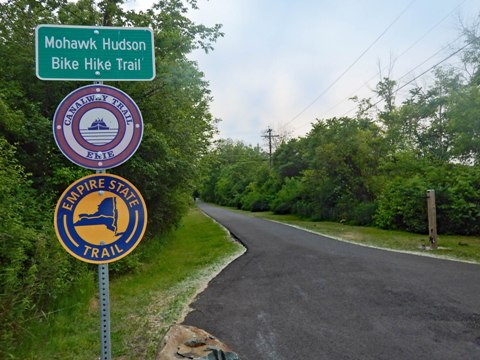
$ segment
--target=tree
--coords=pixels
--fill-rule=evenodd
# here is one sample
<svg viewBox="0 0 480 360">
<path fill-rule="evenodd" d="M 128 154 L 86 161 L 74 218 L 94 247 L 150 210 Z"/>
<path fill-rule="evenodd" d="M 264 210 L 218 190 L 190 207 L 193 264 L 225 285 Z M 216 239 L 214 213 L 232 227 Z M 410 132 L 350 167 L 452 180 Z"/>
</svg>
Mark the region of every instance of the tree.
<svg viewBox="0 0 480 360">
<path fill-rule="evenodd" d="M 305 140 L 306 157 L 309 161 L 309 172 L 305 172 L 305 187 L 309 201 L 313 204 L 314 212 L 313 216 L 320 219 L 356 221 L 355 206 L 362 204 L 372 204 L 379 187 L 379 175 L 378 168 L 381 157 L 385 152 L 385 145 L 380 128 L 368 119 L 333 118 L 321 122 L 317 122 Z"/>
<path fill-rule="evenodd" d="M 478 165 L 480 161 L 480 141 L 479 137 L 480 131 L 480 91 L 478 86 L 468 85 L 449 97 L 449 102 L 450 108 L 448 114 L 450 118 L 449 130 L 452 132 L 452 137 L 453 155 L 464 162 Z"/>
<path fill-rule="evenodd" d="M 400 121 L 400 125 L 395 133 L 400 142 L 406 145 L 402 148 L 416 151 L 422 156 L 427 157 L 437 162 L 448 162 L 452 157 L 452 134 L 450 126 L 449 109 L 449 97 L 458 91 L 460 85 L 458 76 L 451 72 L 444 72 L 439 70 L 436 74 L 436 80 L 434 84 L 425 90 L 421 88 L 415 88 L 410 91 L 410 97 L 404 102 L 397 115 Z"/>
<path fill-rule="evenodd" d="M 304 145 L 305 141 L 301 139 L 293 139 L 289 141 L 282 143 L 277 149 L 273 155 L 273 165 L 281 180 L 285 178 L 297 177 L 301 175 L 301 172 L 307 168 L 307 163 L 304 152 Z"/>
<path fill-rule="evenodd" d="M 130 95 L 140 107 L 145 125 L 144 138 L 136 154 L 127 163 L 110 171 L 126 177 L 139 188 L 147 203 L 149 214 L 149 231 L 159 234 L 176 225 L 191 203 L 191 194 L 196 184 L 199 173 L 199 159 L 206 153 L 215 129 L 215 121 L 209 111 L 210 94 L 207 83 L 196 63 L 187 59 L 187 55 L 194 49 L 212 50 L 214 42 L 221 36 L 220 25 L 209 27 L 197 24 L 189 19 L 189 11 L 196 8 L 196 0 L 162 0 L 145 12 L 123 11 L 119 0 L 104 0 L 97 4 L 90 0 L 71 2 L 64 0 L 31 1 L 27 0 L 11 0 L 0 4 L 0 128 L 2 135 L 0 139 L 0 177 L 2 188 L 0 203 L 2 215 L 12 221 L 3 224 L 0 233 L 2 270 L 2 297 L 0 305 L 1 341 L 15 334 L 11 320 L 29 313 L 47 311 L 55 298 L 73 284 L 75 277 L 69 275 L 87 270 L 82 263 L 72 260 L 55 239 L 51 221 L 56 202 L 60 194 L 70 183 L 91 171 L 72 164 L 58 150 L 52 135 L 52 120 L 56 107 L 67 94 L 86 83 L 71 81 L 41 81 L 35 77 L 35 56 L 34 37 L 36 25 L 43 24 L 137 26 L 148 26 L 153 29 L 156 58 L 156 79 L 151 82 L 111 83 Z M 6 349 L 1 342 L 0 349 Z"/>
<path fill-rule="evenodd" d="M 252 191 L 254 185 L 248 188 L 249 184 L 254 183 L 258 174 L 267 163 L 268 159 L 266 154 L 261 151 L 259 147 L 252 147 L 247 145 L 242 142 L 235 142 L 231 140 L 222 140 L 217 143 L 215 148 L 205 157 L 202 163 L 203 172 L 210 175 L 204 177 L 203 185 L 200 192 L 202 199 L 220 204 L 229 206 L 242 207 L 242 201 L 245 194 Z"/>
<path fill-rule="evenodd" d="M 217 38 L 222 35 L 219 24 L 211 27 L 195 24 L 187 16 L 190 9 L 196 8 L 196 1 L 163 0 L 145 12 L 124 12 L 120 6 L 124 1 L 108 0 L 99 2 L 97 8 L 92 1 L 84 0 L 73 3 L 62 1 L 32 2 L 25 0 L 15 0 L 2 5 L 2 22 L 0 26 L 0 65 L 3 70 L 0 76 L 0 87 L 3 101 L 17 113 L 22 122 L 15 127 L 5 127 L 7 139 L 12 143 L 18 143 L 18 157 L 27 170 L 32 173 L 35 184 L 44 193 L 49 193 L 53 199 L 78 176 L 89 172 L 80 170 L 61 155 L 53 140 L 50 121 L 57 106 L 63 97 L 81 84 L 73 82 L 40 81 L 34 77 L 34 28 L 40 23 L 63 24 L 130 26 L 149 26 L 153 29 L 156 54 L 157 77 L 153 82 L 112 84 L 128 93 L 139 104 L 145 124 L 144 140 L 131 161 L 112 171 L 124 176 L 140 187 L 152 214 L 149 218 L 150 228 L 164 230 L 176 223 L 186 209 L 197 173 L 199 155 L 206 152 L 211 137 L 215 130 L 215 122 L 209 111 L 210 96 L 207 83 L 195 63 L 187 59 L 186 55 L 197 47 L 209 52 Z"/>
</svg>

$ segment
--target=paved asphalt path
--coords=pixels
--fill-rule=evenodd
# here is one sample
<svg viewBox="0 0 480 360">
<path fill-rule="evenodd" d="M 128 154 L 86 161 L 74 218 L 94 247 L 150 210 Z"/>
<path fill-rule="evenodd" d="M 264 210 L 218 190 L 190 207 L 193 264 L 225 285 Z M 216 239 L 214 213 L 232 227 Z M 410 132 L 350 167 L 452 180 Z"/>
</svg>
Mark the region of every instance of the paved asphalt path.
<svg viewBox="0 0 480 360">
<path fill-rule="evenodd" d="M 242 360 L 359 359 L 480 359 L 480 266 L 469 264 L 385 251 L 340 242 L 280 224 L 244 216 L 205 204 L 199 204 L 201 209 L 226 227 L 247 246 L 248 251 L 224 270 L 192 304 L 193 310 L 183 323 L 205 329 L 232 347 Z"/>
</svg>

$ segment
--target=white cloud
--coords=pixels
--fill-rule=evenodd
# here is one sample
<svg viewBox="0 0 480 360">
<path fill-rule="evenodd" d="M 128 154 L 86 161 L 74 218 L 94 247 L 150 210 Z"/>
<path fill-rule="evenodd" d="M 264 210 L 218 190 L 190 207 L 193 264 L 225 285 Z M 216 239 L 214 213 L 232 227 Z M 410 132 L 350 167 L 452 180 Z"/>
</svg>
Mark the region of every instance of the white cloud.
<svg viewBox="0 0 480 360">
<path fill-rule="evenodd" d="M 223 120 L 219 127 L 223 137 L 242 139 L 253 144 L 262 142 L 262 132 L 267 126 L 280 127 L 285 124 L 298 135 L 306 133 L 317 116 L 340 116 L 353 107 L 353 103 L 345 99 L 378 72 L 377 61 L 386 66 L 391 56 L 398 56 L 416 41 L 416 46 L 396 61 L 393 67 L 392 77 L 396 79 L 415 67 L 459 35 L 457 14 L 478 14 L 480 6 L 476 1 L 470 0 L 454 11 L 460 2 L 456 0 L 428 0 L 414 2 L 396 22 L 375 44 L 334 86 L 319 97 L 327 88 L 394 20 L 411 1 L 407 0 L 392 1 L 376 0 L 363 1 L 351 0 L 330 1 L 310 0 L 285 1 L 277 0 L 198 0 L 200 10 L 191 12 L 192 20 L 207 25 L 222 24 L 225 37 L 218 40 L 214 51 L 207 55 L 196 51 L 191 57 L 198 61 L 200 70 L 204 71 L 215 99 L 211 107 L 213 115 Z M 415 71 L 417 75 L 444 57 L 445 52 L 433 58 Z M 373 96 L 367 85 L 356 93 L 360 98 Z M 317 101 L 292 122 L 294 117 L 318 97 Z M 436 28 L 422 38 L 419 38 L 436 24 Z M 368 83 L 373 88 L 378 77 Z M 449 17 L 439 24 L 439 21 L 451 12 Z M 138 5 L 147 3 L 137 0 Z"/>
</svg>

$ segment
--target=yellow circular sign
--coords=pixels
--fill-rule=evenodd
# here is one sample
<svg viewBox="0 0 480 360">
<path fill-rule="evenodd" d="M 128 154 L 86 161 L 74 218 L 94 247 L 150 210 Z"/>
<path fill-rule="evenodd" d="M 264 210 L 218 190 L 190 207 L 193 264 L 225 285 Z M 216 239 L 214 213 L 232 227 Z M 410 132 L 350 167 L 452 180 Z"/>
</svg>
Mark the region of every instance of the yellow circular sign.
<svg viewBox="0 0 480 360">
<path fill-rule="evenodd" d="M 56 207 L 54 221 L 55 229 L 58 239 L 67 252 L 78 259 L 90 263 L 101 264 L 113 262 L 126 256 L 136 247 L 143 237 L 147 222 L 147 212 L 145 202 L 139 191 L 128 181 L 116 175 L 110 174 L 94 174 L 82 178 L 70 185 L 61 196 Z"/>
</svg>

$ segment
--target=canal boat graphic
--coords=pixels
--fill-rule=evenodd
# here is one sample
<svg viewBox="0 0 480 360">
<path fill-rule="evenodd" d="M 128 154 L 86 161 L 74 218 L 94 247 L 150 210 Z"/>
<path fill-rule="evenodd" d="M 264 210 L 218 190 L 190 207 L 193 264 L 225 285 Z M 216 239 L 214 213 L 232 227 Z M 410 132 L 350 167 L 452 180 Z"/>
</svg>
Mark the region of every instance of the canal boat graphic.
<svg viewBox="0 0 480 360">
<path fill-rule="evenodd" d="M 109 128 L 105 123 L 103 119 L 95 119 L 91 126 L 87 128 L 89 129 L 87 130 L 109 130 Z"/>
<path fill-rule="evenodd" d="M 83 138 L 90 144 L 99 146 L 107 144 L 114 140 L 118 132 L 118 128 L 112 128 L 107 125 L 103 118 L 96 118 L 89 126 L 84 128 L 80 128 L 80 132 Z"/>
</svg>

